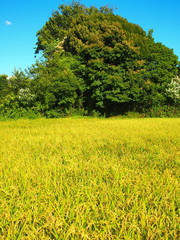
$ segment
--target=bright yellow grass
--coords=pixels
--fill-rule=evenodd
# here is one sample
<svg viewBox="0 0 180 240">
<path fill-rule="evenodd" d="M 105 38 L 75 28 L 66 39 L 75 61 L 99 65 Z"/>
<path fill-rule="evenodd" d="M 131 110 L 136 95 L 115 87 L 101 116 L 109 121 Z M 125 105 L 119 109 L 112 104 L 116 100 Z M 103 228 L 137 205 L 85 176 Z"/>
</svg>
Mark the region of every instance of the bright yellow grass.
<svg viewBox="0 0 180 240">
<path fill-rule="evenodd" d="M 25 240 L 42 239 L 81 239 L 100 240 L 116 239 L 135 240 L 178 239 L 179 218 L 179 183 L 178 178 L 180 174 L 179 150 L 180 142 L 180 119 L 174 119 L 63 119 L 49 120 L 42 119 L 38 120 L 22 120 L 0 123 L 0 182 L 1 186 L 0 193 L 0 239 L 15 240 L 21 239 Z"/>
</svg>

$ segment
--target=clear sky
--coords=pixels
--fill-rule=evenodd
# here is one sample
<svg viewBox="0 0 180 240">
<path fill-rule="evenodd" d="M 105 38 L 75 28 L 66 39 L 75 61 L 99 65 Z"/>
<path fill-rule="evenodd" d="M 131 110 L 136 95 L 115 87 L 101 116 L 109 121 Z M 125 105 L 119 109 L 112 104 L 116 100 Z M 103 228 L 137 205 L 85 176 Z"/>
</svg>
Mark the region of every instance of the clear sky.
<svg viewBox="0 0 180 240">
<path fill-rule="evenodd" d="M 60 0 L 32 0 L 28 1 L 24 0 L 0 0 L 0 74 L 4 74 L 11 75 L 14 69 L 19 69 L 20 68 L 23 70 L 35 62 L 34 53 L 34 49 L 36 45 L 36 34 L 38 30 L 42 28 L 42 27 L 51 15 L 53 11 L 57 10 L 59 5 L 63 3 L 69 3 L 72 1 Z M 94 5 L 98 7 L 106 5 L 113 8 L 115 13 L 125 18 L 130 22 L 138 24 L 146 31 L 150 29 L 154 29 L 154 33 L 153 36 L 156 42 L 161 42 L 169 48 L 174 49 L 174 53 L 180 58 L 180 0 L 104 0 L 81 0 L 80 2 L 88 6 Z"/>
</svg>

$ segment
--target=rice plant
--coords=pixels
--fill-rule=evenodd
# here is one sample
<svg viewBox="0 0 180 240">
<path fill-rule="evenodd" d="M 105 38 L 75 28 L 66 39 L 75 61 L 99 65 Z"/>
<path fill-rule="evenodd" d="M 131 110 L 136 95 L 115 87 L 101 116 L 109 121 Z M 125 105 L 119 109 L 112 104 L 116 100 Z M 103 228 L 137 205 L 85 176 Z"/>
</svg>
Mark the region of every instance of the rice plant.
<svg viewBox="0 0 180 240">
<path fill-rule="evenodd" d="M 179 136 L 180 128 L 180 119 L 74 119 L 68 118 L 66 119 L 51 119 L 23 120 L 4 122 L 0 122 L 0 239 L 14 240 L 53 239 L 87 240 L 116 239 L 134 240 L 179 239 L 179 213 L 180 193 L 179 189 L 180 163 L 180 140 Z"/>
</svg>

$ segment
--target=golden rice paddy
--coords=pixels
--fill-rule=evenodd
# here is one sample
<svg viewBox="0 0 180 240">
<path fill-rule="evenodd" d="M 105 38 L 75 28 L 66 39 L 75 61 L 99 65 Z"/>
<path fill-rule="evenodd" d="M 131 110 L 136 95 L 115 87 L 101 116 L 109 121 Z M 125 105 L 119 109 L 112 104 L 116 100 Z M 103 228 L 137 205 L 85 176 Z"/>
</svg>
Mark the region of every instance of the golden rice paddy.
<svg viewBox="0 0 180 240">
<path fill-rule="evenodd" d="M 68 118 L 66 119 L 51 119 L 23 120 L 4 122 L 0 122 L 0 239 L 15 240 L 51 239 L 82 240 L 112 240 L 116 239 L 133 240 L 180 239 L 180 224 L 179 220 L 180 188 L 179 182 L 180 172 L 180 119 L 74 119 Z"/>
</svg>

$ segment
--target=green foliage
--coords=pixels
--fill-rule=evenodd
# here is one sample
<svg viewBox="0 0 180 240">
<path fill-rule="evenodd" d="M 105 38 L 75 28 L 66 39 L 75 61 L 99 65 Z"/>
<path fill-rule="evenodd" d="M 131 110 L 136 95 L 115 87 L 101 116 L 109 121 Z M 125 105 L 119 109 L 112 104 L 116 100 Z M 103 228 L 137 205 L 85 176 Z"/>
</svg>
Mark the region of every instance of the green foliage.
<svg viewBox="0 0 180 240">
<path fill-rule="evenodd" d="M 22 108 L 15 106 L 12 108 L 10 108 L 1 110 L 0 115 L 0 119 L 1 121 L 13 119 L 17 120 L 18 119 L 33 119 L 40 118 L 44 117 L 44 116 L 40 114 L 40 113 L 35 110 L 37 109 L 29 108 Z"/>
<path fill-rule="evenodd" d="M 160 105 L 167 101 L 166 96 L 165 89 L 177 72 L 177 58 L 172 51 L 160 43 L 155 43 L 152 36 L 153 30 L 149 30 L 147 35 L 142 28 L 137 25 L 130 23 L 125 19 L 114 14 L 112 9 L 104 8 L 98 9 L 94 7 L 88 8 L 78 3 L 74 2 L 70 5 L 61 5 L 58 11 L 53 14 L 51 18 L 38 33 L 38 39 L 36 52 L 42 50 L 47 59 L 52 58 L 57 60 L 58 52 L 70 53 L 72 57 L 78 58 L 80 63 L 74 75 L 80 77 L 85 85 L 82 102 L 84 108 L 91 112 L 93 109 L 99 111 L 103 114 L 112 114 L 116 112 L 122 112 L 134 109 L 150 108 L 157 104 Z M 49 46 L 53 46 L 53 51 L 49 51 Z"/>
<path fill-rule="evenodd" d="M 8 94 L 8 76 L 6 75 L 0 75 L 0 93 L 1 99 Z"/>
<path fill-rule="evenodd" d="M 61 112 L 65 112 L 72 107 L 76 108 L 80 107 L 80 99 L 83 89 L 83 83 L 82 79 L 75 75 L 75 72 L 79 65 L 79 61 L 75 58 L 60 53 L 56 53 L 53 58 L 43 62 L 38 62 L 29 70 L 34 79 L 33 85 L 33 89 L 35 94 L 35 101 L 36 99 L 35 105 L 37 109 L 43 112 L 48 111 L 53 109 Z"/>
<path fill-rule="evenodd" d="M 32 92 L 32 80 L 28 78 L 28 77 L 25 72 L 24 72 L 20 70 L 15 70 L 12 77 L 9 77 L 1 75 L 0 78 L 1 85 L 0 86 L 0 96 L 1 94 L 0 103 L 0 109 L 1 113 L 9 115 L 10 112 L 15 112 L 19 110 L 17 109 L 24 109 L 24 111 L 29 108 L 33 107 L 34 101 L 34 95 Z"/>
<path fill-rule="evenodd" d="M 173 88 L 171 81 L 175 76 L 179 75 L 179 65 L 177 57 L 172 50 L 160 43 L 156 43 L 153 38 L 153 31 L 151 28 L 147 33 L 139 26 L 129 22 L 125 19 L 113 13 L 113 10 L 107 7 L 96 8 L 95 6 L 87 7 L 77 2 L 73 2 L 68 5 L 62 4 L 52 15 L 42 28 L 38 31 L 37 35 L 36 54 L 40 53 L 43 60 L 36 62 L 29 70 L 28 74 L 21 71 L 15 71 L 13 77 L 8 80 L 6 76 L 1 76 L 0 91 L 4 100 L 0 102 L 10 107 L 12 103 L 22 108 L 32 108 L 44 115 L 52 117 L 74 112 L 87 112 L 90 116 L 94 111 L 104 116 L 109 116 L 126 113 L 129 111 L 145 112 L 156 107 L 160 108 L 165 105 L 177 105 L 177 98 L 172 97 Z"/>
<path fill-rule="evenodd" d="M 180 106 L 172 106 L 168 105 L 164 105 L 162 106 L 155 106 L 150 109 L 145 109 L 143 113 L 144 117 L 149 117 L 156 118 L 154 117 L 163 118 L 167 118 L 167 117 L 171 118 L 175 117 L 179 118 L 180 116 Z"/>
</svg>

